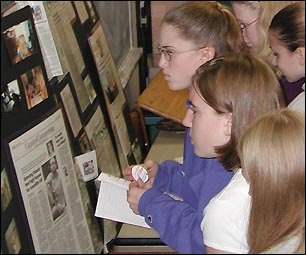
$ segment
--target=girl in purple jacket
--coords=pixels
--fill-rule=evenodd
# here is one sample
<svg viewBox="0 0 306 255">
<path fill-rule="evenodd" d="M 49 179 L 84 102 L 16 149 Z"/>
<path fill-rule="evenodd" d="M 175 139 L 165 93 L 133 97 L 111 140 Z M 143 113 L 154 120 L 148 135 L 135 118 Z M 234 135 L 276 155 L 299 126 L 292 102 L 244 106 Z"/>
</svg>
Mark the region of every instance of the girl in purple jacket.
<svg viewBox="0 0 306 255">
<path fill-rule="evenodd" d="M 203 215 L 203 210 L 211 198 L 215 195 L 228 183 L 232 176 L 232 172 L 227 170 L 215 159 L 204 159 L 195 155 L 193 146 L 190 140 L 189 129 L 187 127 L 184 144 L 184 160 L 183 165 L 173 161 L 166 161 L 158 165 L 157 163 L 151 160 L 144 162 L 144 167 L 148 170 L 150 181 L 144 185 L 140 183 L 136 186 L 137 182 L 133 182 L 128 193 L 128 201 L 134 212 L 144 216 L 147 223 L 158 232 L 161 240 L 179 253 L 206 253 L 200 226 Z M 171 90 L 179 90 L 191 87 L 191 78 L 197 68 L 206 62 L 227 52 L 240 52 L 244 50 L 244 43 L 238 22 L 228 8 L 216 2 L 198 1 L 200 2 L 186 2 L 172 9 L 164 16 L 161 28 L 158 49 L 161 54 L 159 65 L 163 70 L 164 76 Z"/>
</svg>

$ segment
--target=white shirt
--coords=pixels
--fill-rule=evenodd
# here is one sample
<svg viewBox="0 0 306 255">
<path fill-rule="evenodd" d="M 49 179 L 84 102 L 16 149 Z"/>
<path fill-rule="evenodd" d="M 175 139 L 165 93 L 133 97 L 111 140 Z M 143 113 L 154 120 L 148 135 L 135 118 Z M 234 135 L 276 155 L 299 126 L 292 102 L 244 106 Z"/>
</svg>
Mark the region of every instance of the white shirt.
<svg viewBox="0 0 306 255">
<path fill-rule="evenodd" d="M 204 216 L 201 224 L 201 228 L 203 232 L 203 236 L 204 244 L 212 248 L 238 254 L 248 253 L 247 235 L 248 221 L 250 210 L 250 205 L 249 186 L 240 169 L 239 169 L 232 178 L 228 185 L 215 196 L 209 203 L 204 210 L 203 214 Z"/>
</svg>

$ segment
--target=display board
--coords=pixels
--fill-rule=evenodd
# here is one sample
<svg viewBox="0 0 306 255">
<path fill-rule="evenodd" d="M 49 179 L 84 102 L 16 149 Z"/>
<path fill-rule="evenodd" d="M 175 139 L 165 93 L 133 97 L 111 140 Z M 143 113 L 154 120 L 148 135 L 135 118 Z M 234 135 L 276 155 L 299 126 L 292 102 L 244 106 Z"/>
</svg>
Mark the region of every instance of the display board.
<svg viewBox="0 0 306 255">
<path fill-rule="evenodd" d="M 120 80 L 117 67 L 104 32 L 103 25 L 92 1 L 18 1 L 1 17 L 1 159 L 1 187 L 5 190 L 1 205 L 4 224 L 1 224 L 1 245 L 3 253 L 57 253 L 61 251 L 65 253 L 96 253 L 107 252 L 109 243 L 117 236 L 118 224 L 112 221 L 94 218 L 97 195 L 94 180 L 84 182 L 80 170 L 75 165 L 74 158 L 87 152 L 95 151 L 99 173 L 104 172 L 120 177 L 122 168 L 140 162 L 143 156 L 131 123 L 130 112 Z M 58 58 L 51 70 L 56 70 L 57 75 L 48 76 L 46 64 L 51 55 L 42 53 L 45 46 L 41 40 L 44 36 L 55 44 Z M 57 169 L 62 198 L 54 197 L 49 187 L 53 181 L 50 172 L 52 168 Z M 43 27 L 38 25 L 37 20 L 48 20 Z"/>
</svg>

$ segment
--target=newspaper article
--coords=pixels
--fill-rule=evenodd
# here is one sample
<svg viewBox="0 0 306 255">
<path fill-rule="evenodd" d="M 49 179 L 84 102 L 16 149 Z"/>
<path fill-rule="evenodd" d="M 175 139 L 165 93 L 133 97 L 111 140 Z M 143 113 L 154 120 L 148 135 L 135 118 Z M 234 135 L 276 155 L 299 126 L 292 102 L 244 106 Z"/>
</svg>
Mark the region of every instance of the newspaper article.
<svg viewBox="0 0 306 255">
<path fill-rule="evenodd" d="M 86 222 L 86 217 L 76 175 L 71 151 L 69 146 L 69 142 L 61 108 L 40 123 L 9 143 L 12 159 L 15 169 L 33 241 L 34 248 L 36 253 L 46 253 L 50 254 L 61 253 L 68 253 L 72 254 L 79 253 L 95 253 L 88 226 Z"/>
<path fill-rule="evenodd" d="M 73 27 L 76 22 L 77 18 L 71 2 L 69 1 L 43 1 L 47 17 L 54 41 L 56 46 L 63 71 L 64 75 L 68 72 L 70 73 L 77 96 L 78 102 L 81 108 L 81 111 L 84 112 L 90 104 L 90 100 L 87 92 L 85 86 L 84 82 L 82 78 L 82 74 L 85 69 L 85 65 L 84 61 Z M 59 78 L 60 79 L 64 77 Z"/>
</svg>

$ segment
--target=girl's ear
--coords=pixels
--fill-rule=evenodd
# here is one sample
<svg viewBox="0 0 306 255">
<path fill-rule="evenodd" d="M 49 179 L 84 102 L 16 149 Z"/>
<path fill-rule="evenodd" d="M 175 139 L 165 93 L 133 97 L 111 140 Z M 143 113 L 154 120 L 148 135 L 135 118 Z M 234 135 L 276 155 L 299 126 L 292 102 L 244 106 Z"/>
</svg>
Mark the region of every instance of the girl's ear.
<svg viewBox="0 0 306 255">
<path fill-rule="evenodd" d="M 225 116 L 225 135 L 227 136 L 231 136 L 232 120 L 232 113 L 227 113 Z"/>
<path fill-rule="evenodd" d="M 201 65 L 202 65 L 208 61 L 214 58 L 215 56 L 215 51 L 214 47 L 210 46 L 207 46 L 205 47 L 201 49 L 200 48 L 200 53 L 201 59 L 200 57 Z"/>
<path fill-rule="evenodd" d="M 301 65 L 305 65 L 305 47 L 298 47 L 295 51 L 297 55 L 299 62 Z"/>
</svg>

